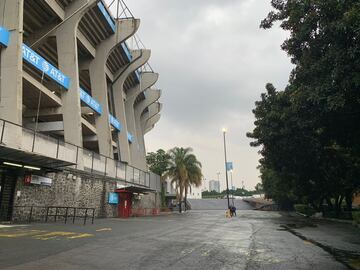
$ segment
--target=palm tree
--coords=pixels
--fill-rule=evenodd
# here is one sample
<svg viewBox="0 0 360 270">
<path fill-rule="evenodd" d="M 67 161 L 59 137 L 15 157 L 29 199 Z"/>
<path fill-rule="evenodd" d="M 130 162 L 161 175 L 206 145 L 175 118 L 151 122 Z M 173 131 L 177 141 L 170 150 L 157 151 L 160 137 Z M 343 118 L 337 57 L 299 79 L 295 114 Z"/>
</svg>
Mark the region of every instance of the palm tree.
<svg viewBox="0 0 360 270">
<path fill-rule="evenodd" d="M 169 151 L 170 159 L 168 170 L 165 176 L 171 178 L 171 183 L 176 185 L 177 194 L 177 198 L 179 202 L 179 212 L 181 213 L 182 209 L 181 209 L 183 198 L 185 192 L 185 201 L 186 199 L 188 190 L 192 184 L 199 186 L 201 183 L 202 174 L 201 169 L 201 163 L 197 160 L 195 155 L 190 153 L 193 151 L 191 148 L 183 148 L 175 147 Z"/>
<path fill-rule="evenodd" d="M 187 160 L 186 160 L 188 176 L 185 182 L 185 195 L 184 199 L 185 203 L 185 212 L 187 208 L 186 202 L 187 204 L 187 198 L 188 192 L 189 190 L 191 194 L 191 186 L 193 185 L 197 187 L 201 186 L 202 180 L 202 169 L 201 171 L 202 166 L 200 162 L 197 159 L 195 155 L 191 154 L 187 157 Z"/>
</svg>

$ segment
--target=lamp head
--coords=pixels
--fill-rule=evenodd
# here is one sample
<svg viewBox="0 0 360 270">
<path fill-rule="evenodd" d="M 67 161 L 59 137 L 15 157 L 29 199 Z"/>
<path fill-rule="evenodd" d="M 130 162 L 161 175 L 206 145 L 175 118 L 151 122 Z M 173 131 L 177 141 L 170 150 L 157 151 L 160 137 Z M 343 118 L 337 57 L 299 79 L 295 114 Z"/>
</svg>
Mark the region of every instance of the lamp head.
<svg viewBox="0 0 360 270">
<path fill-rule="evenodd" d="M 224 133 L 228 132 L 227 131 L 227 128 L 223 128 L 222 131 Z"/>
</svg>

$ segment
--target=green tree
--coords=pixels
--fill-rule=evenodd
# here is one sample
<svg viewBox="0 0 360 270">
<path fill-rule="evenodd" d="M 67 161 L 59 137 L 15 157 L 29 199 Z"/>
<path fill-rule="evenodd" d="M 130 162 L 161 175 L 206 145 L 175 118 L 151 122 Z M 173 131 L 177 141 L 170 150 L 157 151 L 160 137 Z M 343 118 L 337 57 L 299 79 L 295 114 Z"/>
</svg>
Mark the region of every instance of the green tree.
<svg viewBox="0 0 360 270">
<path fill-rule="evenodd" d="M 262 183 L 257 183 L 255 187 L 255 190 L 257 194 L 261 194 L 263 191 L 263 187 Z"/>
<path fill-rule="evenodd" d="M 161 176 L 165 175 L 164 174 L 167 170 L 169 163 L 170 157 L 171 156 L 162 149 L 160 149 L 155 152 L 151 152 L 147 154 L 146 158 L 149 168 L 152 172 Z"/>
<path fill-rule="evenodd" d="M 192 184 L 199 185 L 201 184 L 201 179 L 202 175 L 201 168 L 201 163 L 197 159 L 195 155 L 191 153 L 193 149 L 189 148 L 175 147 L 169 151 L 170 159 L 169 166 L 167 172 L 165 176 L 171 178 L 171 183 L 176 185 L 177 194 L 177 198 L 179 202 L 179 212 L 183 211 L 182 210 L 182 204 L 185 194 L 185 198 L 187 195 L 187 191 L 191 186 Z"/>
<path fill-rule="evenodd" d="M 360 37 L 360 2 L 353 0 L 346 1 L 330 0 L 299 1 L 287 0 L 272 0 L 271 3 L 274 8 L 262 22 L 261 27 L 267 29 L 272 27 L 275 22 L 280 22 L 280 26 L 290 33 L 290 37 L 282 44 L 282 49 L 286 51 L 295 67 L 290 76 L 289 84 L 285 90 L 278 92 L 271 86 L 267 85 L 267 93 L 262 95 L 262 100 L 256 103 L 254 113 L 256 118 L 254 131 L 247 135 L 255 140 L 251 146 L 262 146 L 260 152 L 263 157 L 260 162 L 263 186 L 266 194 L 279 201 L 297 201 L 309 203 L 318 208 L 324 200 L 339 212 L 344 198 L 350 209 L 352 195 L 360 187 L 360 161 L 360 120 Z"/>
<path fill-rule="evenodd" d="M 163 150 L 164 149 L 160 149 L 155 152 L 151 152 L 147 154 L 146 159 L 148 165 L 150 170 L 154 173 L 158 175 L 160 175 L 162 183 L 161 186 L 161 203 L 164 208 L 166 206 L 165 189 L 165 182 L 164 175 L 167 170 L 169 165 L 170 155 Z"/>
</svg>

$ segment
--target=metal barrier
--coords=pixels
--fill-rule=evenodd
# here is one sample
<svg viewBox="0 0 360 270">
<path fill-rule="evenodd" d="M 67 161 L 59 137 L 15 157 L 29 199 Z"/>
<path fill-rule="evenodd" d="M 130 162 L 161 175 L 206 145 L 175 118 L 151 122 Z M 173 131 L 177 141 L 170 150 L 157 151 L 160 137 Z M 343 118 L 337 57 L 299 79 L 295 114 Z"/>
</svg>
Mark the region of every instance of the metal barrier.
<svg viewBox="0 0 360 270">
<path fill-rule="evenodd" d="M 93 224 L 94 224 L 95 212 L 95 208 L 74 207 L 62 207 L 50 206 L 52 207 L 47 207 L 45 222 L 47 222 L 49 217 L 54 217 L 54 222 L 56 222 L 59 217 L 65 218 L 64 219 L 64 223 L 66 224 L 68 218 L 72 218 L 72 222 L 74 225 L 76 217 L 77 218 L 83 218 L 84 220 L 84 224 L 85 226 L 88 217 L 91 217 L 92 223 Z M 88 211 L 92 211 L 92 212 L 91 216 L 88 215 Z M 55 214 L 51 213 L 52 210 L 55 210 Z M 81 211 L 82 212 L 85 211 L 85 214 L 81 215 Z"/>
<path fill-rule="evenodd" d="M 135 185 L 159 191 L 161 190 L 160 181 L 160 176 L 146 171 L 141 170 L 122 162 L 75 145 L 64 141 L 47 134 L 41 133 L 6 120 L 0 118 L 0 143 L 7 147 L 28 152 L 39 154 L 43 156 L 52 158 L 74 164 L 75 169 L 81 169 L 97 175 L 106 176 L 121 180 Z M 79 168 L 79 164 L 83 164 L 83 168 Z"/>
<path fill-rule="evenodd" d="M 11 222 L 25 222 L 30 223 L 35 221 L 42 222 L 44 221 L 44 219 L 46 211 L 46 207 L 44 206 L 13 206 L 13 212 L 11 218 Z"/>
<path fill-rule="evenodd" d="M 76 218 L 80 218 L 83 219 L 84 226 L 86 223 L 88 218 L 90 218 L 92 224 L 94 224 L 95 214 L 95 208 L 75 207 L 47 206 L 14 206 L 13 209 L 14 209 L 13 214 L 11 221 L 14 222 L 21 222 L 21 221 L 29 223 L 36 221 L 41 222 L 48 222 L 49 218 L 53 217 L 55 223 L 58 220 L 63 219 L 66 225 L 68 218 L 72 219 L 72 223 L 75 223 Z"/>
</svg>

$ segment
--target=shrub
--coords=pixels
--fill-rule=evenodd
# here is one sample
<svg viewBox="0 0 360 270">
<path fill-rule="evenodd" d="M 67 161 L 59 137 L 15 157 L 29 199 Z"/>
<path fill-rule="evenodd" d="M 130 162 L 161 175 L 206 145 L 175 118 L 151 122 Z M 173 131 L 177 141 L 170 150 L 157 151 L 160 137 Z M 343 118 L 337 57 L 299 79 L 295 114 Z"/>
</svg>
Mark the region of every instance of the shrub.
<svg viewBox="0 0 360 270">
<path fill-rule="evenodd" d="M 303 214 L 308 217 L 309 217 L 315 214 L 316 212 L 316 210 L 312 207 L 310 205 L 300 204 L 295 204 L 294 207 L 296 212 Z"/>
<path fill-rule="evenodd" d="M 353 213 L 352 211 L 352 216 L 354 221 L 356 224 L 360 224 L 360 211 L 354 211 Z"/>
</svg>

